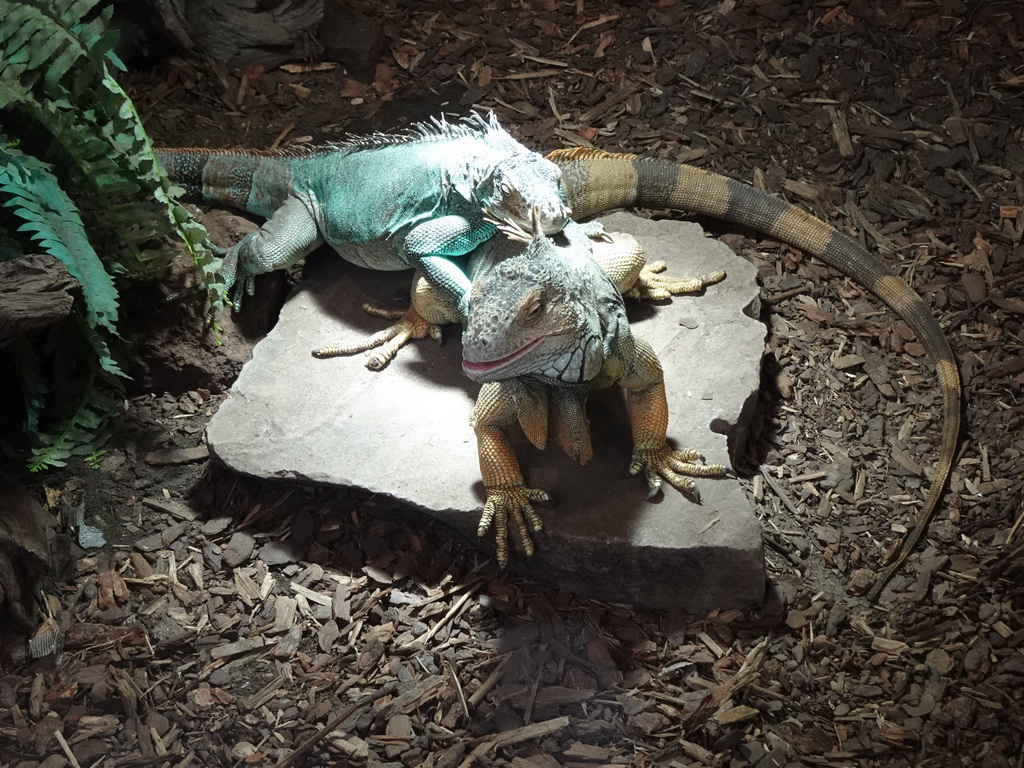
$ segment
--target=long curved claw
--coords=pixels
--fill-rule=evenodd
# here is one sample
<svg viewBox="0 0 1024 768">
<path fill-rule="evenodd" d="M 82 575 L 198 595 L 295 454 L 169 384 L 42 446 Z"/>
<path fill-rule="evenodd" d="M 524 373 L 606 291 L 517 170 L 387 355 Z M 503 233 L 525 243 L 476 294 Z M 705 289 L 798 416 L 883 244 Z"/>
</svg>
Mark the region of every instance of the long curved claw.
<svg viewBox="0 0 1024 768">
<path fill-rule="evenodd" d="M 386 367 L 402 347 L 406 345 L 410 340 L 431 337 L 441 339 L 441 331 L 440 327 L 430 323 L 411 307 L 403 313 L 385 309 L 372 304 L 364 304 L 363 309 L 370 314 L 387 319 L 398 319 L 391 326 L 362 340 L 347 344 L 332 344 L 323 346 L 311 352 L 315 358 L 326 358 L 350 355 L 370 350 L 376 350 L 368 356 L 365 365 L 369 370 L 379 371 Z"/>
<path fill-rule="evenodd" d="M 519 484 L 487 487 L 487 497 L 477 532 L 478 536 L 484 536 L 493 524 L 495 529 L 496 557 L 499 566 L 503 568 L 507 567 L 509 556 L 509 519 L 511 518 L 526 555 L 531 555 L 535 552 L 529 530 L 536 533 L 543 530 L 543 522 L 532 506 L 532 502 L 550 502 L 550 496 L 543 490 L 528 488 Z"/>
<path fill-rule="evenodd" d="M 642 446 L 634 449 L 629 470 L 630 476 L 643 472 L 649 488 L 648 499 L 655 497 L 661 488 L 663 478 L 676 488 L 690 494 L 700 501 L 700 494 L 692 477 L 707 477 L 724 476 L 727 472 L 725 465 L 698 463 L 703 461 L 703 456 L 695 450 L 674 450 L 666 443 L 654 446 Z"/>
<path fill-rule="evenodd" d="M 723 270 L 717 270 L 702 276 L 691 276 L 677 277 L 661 274 L 668 267 L 664 261 L 656 261 L 644 266 L 636 282 L 624 295 L 630 298 L 645 300 L 663 300 L 675 295 L 697 292 L 712 284 L 719 282 L 727 276 Z"/>
</svg>

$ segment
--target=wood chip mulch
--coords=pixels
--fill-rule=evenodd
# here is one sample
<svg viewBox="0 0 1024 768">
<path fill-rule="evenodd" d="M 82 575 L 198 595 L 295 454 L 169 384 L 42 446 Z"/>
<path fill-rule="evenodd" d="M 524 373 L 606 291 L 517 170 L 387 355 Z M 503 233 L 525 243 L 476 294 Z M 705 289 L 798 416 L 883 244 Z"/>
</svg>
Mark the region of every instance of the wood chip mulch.
<svg viewBox="0 0 1024 768">
<path fill-rule="evenodd" d="M 763 521 L 772 583 L 764 606 L 695 616 L 594 602 L 500 573 L 473 547 L 408 511 L 354 493 L 252 481 L 219 470 L 206 456 L 202 430 L 221 397 L 206 390 L 133 397 L 98 469 L 77 464 L 39 479 L 31 488 L 62 527 L 58 537 L 75 569 L 46 583 L 44 621 L 29 643 L 11 631 L 0 636 L 0 768 L 79 766 L 596 766 L 1024 766 L 1024 473 L 1024 302 L 1024 14 L 1017 1 L 909 0 L 892 3 L 762 0 L 635 5 L 600 2 L 407 3 L 396 0 L 363 10 L 382 22 L 388 43 L 371 85 L 348 79 L 339 67 L 229 71 L 219 64 L 176 57 L 125 79 L 150 132 L 159 144 L 266 147 L 402 125 L 438 112 L 487 105 L 526 143 L 539 149 L 584 145 L 670 157 L 753 182 L 860 236 L 915 285 L 948 332 L 962 369 L 967 423 L 950 490 L 923 546 L 874 607 L 860 597 L 910 524 L 934 461 L 939 417 L 934 375 L 916 339 L 879 302 L 811 258 L 755 235 L 701 222 L 758 265 L 769 332 L 761 415 L 743 475 Z"/>
</svg>

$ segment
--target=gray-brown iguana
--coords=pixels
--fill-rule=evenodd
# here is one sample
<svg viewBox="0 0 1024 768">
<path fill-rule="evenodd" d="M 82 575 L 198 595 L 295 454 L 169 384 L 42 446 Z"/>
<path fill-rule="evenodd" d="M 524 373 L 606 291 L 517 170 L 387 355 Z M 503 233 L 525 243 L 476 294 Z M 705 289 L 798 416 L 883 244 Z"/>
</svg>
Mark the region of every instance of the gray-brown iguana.
<svg viewBox="0 0 1024 768">
<path fill-rule="evenodd" d="M 946 336 L 920 296 L 900 277 L 856 241 L 796 206 L 744 183 L 701 169 L 664 160 L 582 149 L 557 150 L 547 157 L 561 168 L 564 194 L 574 216 L 581 220 L 619 208 L 638 207 L 675 210 L 707 215 L 750 228 L 817 256 L 827 264 L 843 272 L 894 310 L 914 331 L 935 366 L 942 398 L 942 427 L 937 461 L 928 495 L 916 516 L 914 528 L 904 541 L 896 558 L 881 572 L 868 596 L 874 602 L 888 581 L 917 546 L 937 508 L 953 466 L 961 421 L 961 390 L 957 364 Z M 410 331 L 416 321 L 416 313 L 398 324 L 397 336 L 385 356 L 392 356 L 403 339 L 426 331 L 425 323 Z M 396 334 L 395 328 L 378 335 Z M 321 352 L 329 353 L 336 348 L 326 347 Z"/>
<path fill-rule="evenodd" d="M 723 465 L 698 463 L 698 451 L 672 449 L 667 443 L 668 411 L 662 367 L 650 344 L 631 333 L 621 294 L 657 299 L 698 290 L 725 277 L 721 271 L 701 277 L 675 278 L 659 275 L 663 263 L 645 265 L 641 248 L 628 234 L 592 240 L 593 230 L 569 221 L 561 233 L 551 237 L 538 235 L 526 243 L 499 238 L 485 242 L 470 255 L 466 270 L 473 281 L 463 339 L 463 369 L 470 378 L 483 384 L 472 413 L 486 498 L 478 535 L 495 526 L 497 559 L 503 567 L 508 561 L 508 531 L 510 518 L 526 553 L 533 554 L 530 532 L 543 526 L 531 503 L 549 500 L 546 491 L 527 487 L 506 430 L 518 422 L 529 442 L 542 450 L 550 438 L 581 464 L 593 456 L 585 407 L 590 387 L 622 386 L 625 394 L 633 442 L 630 474 L 645 473 L 651 498 L 661 489 L 662 479 L 700 499 L 693 478 L 725 474 Z M 412 312 L 435 326 L 461 320 L 456 305 L 422 279 L 414 280 Z"/>
<path fill-rule="evenodd" d="M 475 113 L 457 125 L 438 120 L 416 125 L 403 135 L 376 134 L 342 143 L 313 148 L 264 151 L 189 149 L 161 149 L 155 154 L 173 182 L 186 190 L 187 199 L 237 208 L 268 219 L 258 231 L 249 234 L 227 251 L 221 272 L 239 302 L 244 291 L 251 294 L 254 275 L 292 266 L 323 243 L 342 249 L 346 257 L 358 265 L 378 270 L 420 269 L 439 288 L 457 300 L 465 295 L 470 283 L 460 268 L 449 258 L 463 256 L 500 229 L 512 236 L 528 240 L 536 223 L 547 235 L 561 230 L 569 214 L 559 190 L 560 173 L 555 165 L 513 139 L 491 115 L 488 120 Z"/>
<path fill-rule="evenodd" d="M 567 201 L 580 220 L 620 207 L 664 208 L 704 214 L 753 229 L 815 255 L 876 295 L 910 326 L 935 365 L 942 399 L 942 427 L 937 462 L 928 494 L 916 517 L 914 528 L 903 543 L 896 559 L 880 574 L 868 596 L 875 601 L 885 585 L 918 544 L 939 503 L 954 462 L 961 420 L 961 387 L 956 360 L 945 334 L 920 296 L 892 270 L 853 239 L 801 209 L 749 185 L 701 169 L 668 161 L 592 150 L 558 150 L 547 156 L 561 168 Z"/>
</svg>

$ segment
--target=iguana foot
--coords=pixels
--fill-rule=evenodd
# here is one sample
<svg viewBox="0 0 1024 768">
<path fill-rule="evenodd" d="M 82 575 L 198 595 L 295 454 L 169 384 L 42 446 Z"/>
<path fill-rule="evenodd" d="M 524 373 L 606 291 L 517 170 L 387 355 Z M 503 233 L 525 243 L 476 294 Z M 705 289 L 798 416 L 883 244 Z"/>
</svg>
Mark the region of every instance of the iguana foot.
<svg viewBox="0 0 1024 768">
<path fill-rule="evenodd" d="M 255 275 L 248 270 L 242 255 L 244 245 L 253 238 L 254 233 L 250 233 L 234 246 L 227 249 L 222 248 L 209 241 L 205 243 L 222 261 L 217 269 L 228 289 L 231 304 L 236 312 L 240 311 L 244 297 L 254 295 L 255 289 Z"/>
<path fill-rule="evenodd" d="M 362 305 L 365 312 L 375 316 L 398 321 L 389 327 L 372 335 L 364 340 L 344 345 L 326 345 L 313 351 L 313 357 L 326 358 L 349 355 L 370 350 L 375 350 L 367 358 L 365 365 L 369 370 L 379 371 L 386 367 L 401 348 L 413 339 L 420 339 L 429 336 L 439 341 L 441 337 L 441 327 L 429 322 L 411 307 L 404 312 L 386 309 L 370 303 Z"/>
<path fill-rule="evenodd" d="M 242 307 L 244 296 L 253 296 L 255 291 L 255 276 L 250 274 L 246 274 L 235 280 L 228 293 L 230 298 L 231 305 L 235 312 L 240 312 Z"/>
<path fill-rule="evenodd" d="M 623 294 L 630 298 L 642 300 L 662 300 L 667 299 L 674 295 L 697 292 L 709 285 L 719 282 L 725 278 L 725 271 L 719 270 L 701 276 L 694 276 L 676 277 L 661 274 L 667 266 L 665 261 L 657 261 L 644 265 L 635 284 Z"/>
<path fill-rule="evenodd" d="M 531 502 L 545 502 L 551 499 L 543 490 L 527 488 L 521 485 L 504 485 L 487 488 L 487 498 L 477 531 L 478 536 L 484 536 L 493 523 L 495 528 L 496 556 L 499 567 L 506 568 L 509 557 L 508 534 L 509 517 L 514 524 L 525 553 L 529 556 L 535 551 L 529 531 L 540 532 L 543 528 L 542 520 L 533 509 Z"/>
<path fill-rule="evenodd" d="M 586 236 L 593 240 L 609 243 L 613 241 L 612 235 L 606 231 L 602 223 L 595 221 L 590 221 L 579 225 Z"/>
<path fill-rule="evenodd" d="M 629 475 L 635 475 L 643 471 L 649 487 L 648 499 L 654 498 L 661 488 L 663 477 L 678 489 L 690 493 L 699 502 L 701 497 L 692 477 L 722 476 L 726 474 L 725 465 L 696 463 L 703 460 L 703 456 L 695 450 L 676 451 L 666 444 L 653 447 L 641 447 L 634 449 L 629 471 Z"/>
</svg>

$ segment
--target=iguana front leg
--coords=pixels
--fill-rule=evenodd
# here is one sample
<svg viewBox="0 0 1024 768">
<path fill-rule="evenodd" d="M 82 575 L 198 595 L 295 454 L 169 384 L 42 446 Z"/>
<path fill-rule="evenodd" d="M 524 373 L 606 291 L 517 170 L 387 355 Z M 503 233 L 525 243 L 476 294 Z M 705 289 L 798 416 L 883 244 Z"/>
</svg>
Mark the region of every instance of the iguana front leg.
<svg viewBox="0 0 1024 768">
<path fill-rule="evenodd" d="M 493 224 L 483 221 L 475 223 L 460 215 L 448 215 L 417 224 L 403 237 L 403 248 L 412 265 L 421 270 L 427 280 L 437 288 L 458 307 L 461 319 L 465 319 L 467 307 L 466 297 L 471 285 L 470 280 L 462 269 L 448 258 L 466 255 L 496 234 L 497 229 Z"/>
<path fill-rule="evenodd" d="M 518 461 L 506 432 L 507 428 L 519 419 L 528 438 L 539 448 L 544 448 L 547 432 L 547 401 L 537 393 L 532 393 L 518 380 L 485 383 L 481 388 L 470 420 L 477 437 L 479 462 L 486 498 L 477 533 L 484 536 L 493 524 L 495 529 L 496 555 L 499 566 L 506 567 L 509 556 L 508 533 L 510 518 L 517 532 L 525 553 L 532 556 L 534 549 L 529 531 L 540 532 L 543 528 L 542 520 L 533 508 L 532 503 L 550 501 L 550 496 L 545 491 L 526 487 Z"/>
<path fill-rule="evenodd" d="M 608 233 L 602 241 L 597 241 L 597 236 L 591 235 L 596 241 L 592 249 L 592 257 L 612 280 L 622 295 L 639 300 L 663 300 L 675 295 L 696 292 L 725 278 L 725 271 L 717 270 L 702 276 L 675 277 L 661 274 L 667 267 L 666 261 L 658 261 L 647 264 L 642 248 L 633 236 L 625 233 Z"/>
<path fill-rule="evenodd" d="M 236 309 L 240 308 L 243 295 L 253 295 L 255 275 L 289 267 L 293 265 L 324 243 L 320 230 L 306 203 L 297 197 L 289 197 L 257 231 L 248 234 L 227 252 L 221 270 L 225 282 L 231 289 Z"/>
<path fill-rule="evenodd" d="M 678 489 L 691 493 L 699 502 L 700 494 L 692 477 L 723 476 L 726 472 L 725 465 L 696 463 L 703 458 L 696 450 L 674 450 L 667 444 L 668 408 L 663 371 L 659 360 L 648 342 L 638 337 L 633 337 L 635 356 L 619 384 L 624 388 L 633 441 L 633 450 L 629 473 L 633 475 L 643 472 L 647 480 L 649 489 L 648 498 L 653 498 L 660 490 L 663 477 Z"/>
</svg>

